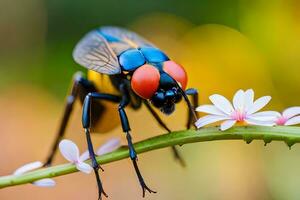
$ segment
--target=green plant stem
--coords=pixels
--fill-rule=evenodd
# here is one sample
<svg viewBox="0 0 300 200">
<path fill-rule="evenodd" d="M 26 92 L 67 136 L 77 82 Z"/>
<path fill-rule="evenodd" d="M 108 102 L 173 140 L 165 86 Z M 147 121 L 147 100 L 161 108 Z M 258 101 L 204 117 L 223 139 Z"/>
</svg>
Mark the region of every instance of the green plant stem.
<svg viewBox="0 0 300 200">
<path fill-rule="evenodd" d="M 182 145 L 190 143 L 211 141 L 220 140 L 243 140 L 249 143 L 253 140 L 263 140 L 266 144 L 272 141 L 283 141 L 290 147 L 294 144 L 300 142 L 300 127 L 269 127 L 249 126 L 242 127 L 234 127 L 222 133 L 217 127 L 205 128 L 198 130 L 189 130 L 179 131 L 150 138 L 139 142 L 134 145 L 137 153 L 142 153 L 170 146 L 178 145 Z M 23 184 L 30 183 L 40 179 L 55 177 L 73 173 L 78 171 L 74 164 L 68 163 L 38 170 L 17 176 L 12 175 L 0 177 L 0 188 Z M 96 158 L 99 164 L 104 164 L 123 159 L 128 157 L 128 149 L 124 147 L 110 153 Z"/>
</svg>

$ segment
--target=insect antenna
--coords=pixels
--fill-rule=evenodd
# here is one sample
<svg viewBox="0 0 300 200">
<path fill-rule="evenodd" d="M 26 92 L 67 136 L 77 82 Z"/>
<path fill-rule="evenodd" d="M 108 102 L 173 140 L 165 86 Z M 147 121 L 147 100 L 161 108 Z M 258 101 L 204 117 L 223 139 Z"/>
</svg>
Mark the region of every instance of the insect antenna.
<svg viewBox="0 0 300 200">
<path fill-rule="evenodd" d="M 185 102 L 186 102 L 188 107 L 194 118 L 195 122 L 197 121 L 197 116 L 195 112 L 194 108 L 190 102 L 190 101 L 185 92 L 179 85 L 177 82 L 176 83 L 178 86 L 180 92 L 184 98 Z"/>
</svg>

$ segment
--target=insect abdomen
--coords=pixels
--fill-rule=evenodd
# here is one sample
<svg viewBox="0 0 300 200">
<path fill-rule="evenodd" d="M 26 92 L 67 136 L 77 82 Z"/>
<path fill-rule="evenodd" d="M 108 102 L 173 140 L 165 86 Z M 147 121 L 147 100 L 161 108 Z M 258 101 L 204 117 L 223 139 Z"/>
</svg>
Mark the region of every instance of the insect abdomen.
<svg viewBox="0 0 300 200">
<path fill-rule="evenodd" d="M 88 70 L 88 80 L 89 80 L 94 83 L 94 84 L 96 87 L 96 89 L 102 93 L 107 93 L 115 95 L 119 95 L 120 94 L 119 92 L 114 86 L 111 81 L 111 79 L 109 75 L 102 74 L 91 70 Z"/>
<path fill-rule="evenodd" d="M 118 104 L 110 103 L 112 102 L 102 101 L 98 101 L 93 105 L 92 112 L 92 130 L 93 132 L 102 133 L 106 133 L 119 126 L 119 118 L 117 110 Z M 97 91 L 101 93 L 105 93 L 117 95 L 120 95 L 119 91 L 117 90 L 111 82 L 110 77 L 109 75 L 101 74 L 100 73 L 89 70 L 88 73 L 88 80 L 92 81 L 96 87 Z M 96 106 L 97 108 L 94 107 Z"/>
</svg>

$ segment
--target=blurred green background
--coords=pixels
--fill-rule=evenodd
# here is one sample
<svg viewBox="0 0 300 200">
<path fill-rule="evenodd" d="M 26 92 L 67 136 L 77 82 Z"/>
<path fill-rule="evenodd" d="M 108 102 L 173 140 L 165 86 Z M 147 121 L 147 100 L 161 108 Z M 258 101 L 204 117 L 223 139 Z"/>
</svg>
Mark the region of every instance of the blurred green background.
<svg viewBox="0 0 300 200">
<path fill-rule="evenodd" d="M 256 92 L 256 96 L 272 95 L 273 99 L 268 108 L 281 111 L 285 107 L 299 105 L 300 42 L 300 2 L 296 0 L 225 0 L 221 1 L 197 0 L 180 1 L 176 0 L 146 1 L 130 0 L 117 1 L 89 0 L 85 1 L 57 0 L 0 0 L 0 139 L 0 175 L 10 174 L 23 163 L 39 160 L 43 161 L 52 143 L 64 105 L 63 101 L 73 73 L 79 70 L 86 71 L 72 60 L 72 49 L 82 35 L 94 28 L 105 25 L 116 25 L 126 27 L 139 33 L 163 49 L 170 57 L 183 65 L 189 74 L 189 87 L 196 87 L 200 92 L 200 103 L 207 103 L 208 96 L 217 92 L 231 98 L 235 90 L 253 88 Z M 145 199 L 197 200 L 202 199 L 279 199 L 300 199 L 300 149 L 297 144 L 290 150 L 282 142 L 273 142 L 265 147 L 260 140 L 247 145 L 241 141 L 223 141 L 187 145 L 180 148 L 188 166 L 184 169 L 174 162 L 169 149 L 160 150 L 139 156 L 139 164 L 146 180 L 151 187 L 159 192 L 154 195 L 147 195 Z M 54 188 L 37 188 L 31 185 L 20 186 L 0 190 L 0 199 L 97 199 L 96 185 L 93 175 L 77 174 L 56 178 L 58 185 Z M 129 159 L 104 166 L 106 172 L 101 174 L 105 188 L 111 199 L 142 199 L 139 186 Z M 165 132 L 159 128 L 146 110 L 142 108 L 139 112 L 128 111 L 135 141 Z M 84 137 L 80 121 L 80 108 L 78 104 L 65 135 L 80 145 L 82 151 L 86 149 Z M 185 105 L 179 105 L 176 114 L 166 118 L 167 123 L 174 130 L 184 128 Z M 123 136 L 119 126 L 109 134 L 93 134 L 96 147 L 112 136 Z M 61 156 L 57 155 L 55 163 L 65 163 Z"/>
</svg>

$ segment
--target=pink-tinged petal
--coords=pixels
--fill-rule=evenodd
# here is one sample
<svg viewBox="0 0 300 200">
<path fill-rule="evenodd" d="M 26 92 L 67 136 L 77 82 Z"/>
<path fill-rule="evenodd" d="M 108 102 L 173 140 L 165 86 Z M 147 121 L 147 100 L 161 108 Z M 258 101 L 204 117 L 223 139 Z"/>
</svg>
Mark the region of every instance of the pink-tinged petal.
<svg viewBox="0 0 300 200">
<path fill-rule="evenodd" d="M 233 98 L 233 105 L 235 110 L 242 110 L 244 109 L 245 99 L 245 95 L 244 91 L 240 89 L 241 90 L 238 90 L 235 94 Z"/>
<path fill-rule="evenodd" d="M 81 161 L 85 161 L 89 159 L 90 158 L 88 150 L 86 151 L 82 154 L 80 155 L 79 160 Z"/>
<path fill-rule="evenodd" d="M 295 116 L 297 117 L 293 117 L 286 121 L 287 122 L 283 125 L 290 126 L 288 125 L 293 125 L 300 124 L 300 116 Z"/>
<path fill-rule="evenodd" d="M 79 159 L 79 150 L 76 144 L 70 140 L 63 139 L 59 144 L 59 148 L 61 153 L 65 159 L 73 163 L 78 161 Z"/>
<path fill-rule="evenodd" d="M 230 118 L 226 116 L 209 115 L 208 115 L 200 118 L 199 118 L 195 124 L 197 128 L 200 128 L 206 125 L 217 122 L 218 121 L 220 121 L 225 120 Z"/>
<path fill-rule="evenodd" d="M 282 115 L 278 112 L 274 111 L 263 111 L 261 112 L 255 113 L 247 116 L 247 118 L 250 118 L 255 120 L 266 121 L 274 121 L 279 117 Z"/>
<path fill-rule="evenodd" d="M 227 120 L 223 122 L 220 127 L 221 131 L 224 131 L 234 126 L 236 122 L 236 120 Z"/>
<path fill-rule="evenodd" d="M 76 164 L 76 168 L 80 171 L 84 173 L 88 173 L 86 174 L 92 173 L 90 172 L 94 169 L 88 164 L 80 161 L 78 162 L 74 164 Z"/>
<path fill-rule="evenodd" d="M 300 115 L 300 107 L 296 106 L 297 107 L 291 107 L 284 110 L 282 114 L 284 118 L 287 118 L 288 119 L 297 115 Z"/>
<path fill-rule="evenodd" d="M 268 104 L 271 99 L 271 97 L 269 96 L 264 96 L 260 98 L 255 101 L 252 106 L 248 109 L 247 114 L 249 114 L 249 115 L 254 113 L 261 109 Z"/>
<path fill-rule="evenodd" d="M 201 112 L 215 115 L 219 115 L 223 116 L 226 115 L 226 114 L 217 108 L 213 105 L 202 105 L 196 108 L 197 113 L 198 112 Z"/>
<path fill-rule="evenodd" d="M 250 107 L 252 107 L 252 106 L 254 102 L 254 93 L 253 89 L 249 89 L 245 91 L 245 105 L 244 110 L 247 112 Z"/>
<path fill-rule="evenodd" d="M 230 113 L 234 110 L 232 105 L 229 101 L 229 100 L 225 98 L 225 97 L 218 94 L 213 94 L 215 95 L 211 95 L 209 98 L 211 101 L 215 106 L 217 108 L 223 112 L 228 115 L 230 115 Z"/>
<path fill-rule="evenodd" d="M 284 126 L 288 119 L 287 119 L 282 116 L 278 117 L 278 118 L 274 120 L 276 124 L 276 125 L 283 126 Z"/>
<path fill-rule="evenodd" d="M 48 178 L 44 178 L 46 179 L 42 179 L 34 182 L 32 184 L 39 187 L 53 187 L 57 184 L 56 183 L 53 179 Z"/>
<path fill-rule="evenodd" d="M 16 170 L 15 171 L 13 174 L 14 175 L 21 175 L 27 172 L 37 169 L 42 167 L 43 165 L 40 161 L 36 161 L 36 162 L 29 163 L 22 166 Z"/>
<path fill-rule="evenodd" d="M 111 139 L 99 147 L 97 151 L 96 150 L 96 155 L 103 155 L 111 152 L 117 149 L 121 146 L 121 140 L 118 138 L 115 138 Z"/>
<path fill-rule="evenodd" d="M 246 123 L 253 125 L 266 126 L 273 126 L 275 125 L 274 121 L 263 121 L 252 119 L 246 119 L 246 121 L 245 119 Z"/>
</svg>

